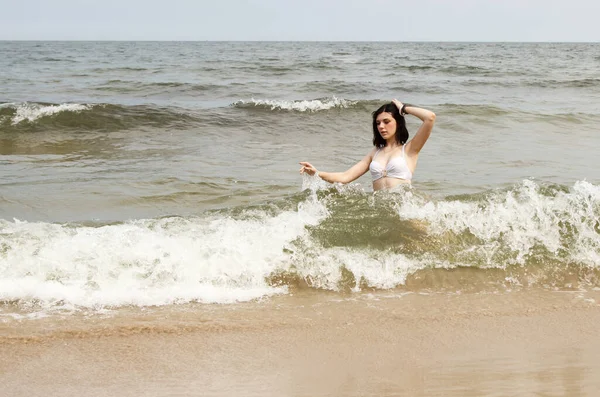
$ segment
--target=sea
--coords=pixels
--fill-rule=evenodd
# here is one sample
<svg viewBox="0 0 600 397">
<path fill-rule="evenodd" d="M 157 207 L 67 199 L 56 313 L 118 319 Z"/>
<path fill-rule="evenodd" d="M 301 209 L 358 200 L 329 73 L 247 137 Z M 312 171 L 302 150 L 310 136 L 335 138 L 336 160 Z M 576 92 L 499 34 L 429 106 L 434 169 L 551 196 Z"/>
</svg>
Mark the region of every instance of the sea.
<svg viewBox="0 0 600 397">
<path fill-rule="evenodd" d="M 365 294 L 412 294 L 502 293 L 532 289 L 556 291 L 599 290 L 600 279 L 600 43 L 305 42 L 64 42 L 4 41 L 0 43 L 0 320 L 6 327 L 47 318 L 92 317 L 183 307 L 228 307 L 308 293 L 315 299 L 354 299 Z M 299 161 L 308 161 L 323 171 L 344 171 L 362 159 L 372 148 L 372 111 L 395 98 L 437 113 L 436 125 L 421 154 L 411 187 L 374 192 L 369 174 L 349 184 L 331 184 L 299 173 Z M 421 123 L 418 118 L 406 117 L 411 138 Z"/>
</svg>

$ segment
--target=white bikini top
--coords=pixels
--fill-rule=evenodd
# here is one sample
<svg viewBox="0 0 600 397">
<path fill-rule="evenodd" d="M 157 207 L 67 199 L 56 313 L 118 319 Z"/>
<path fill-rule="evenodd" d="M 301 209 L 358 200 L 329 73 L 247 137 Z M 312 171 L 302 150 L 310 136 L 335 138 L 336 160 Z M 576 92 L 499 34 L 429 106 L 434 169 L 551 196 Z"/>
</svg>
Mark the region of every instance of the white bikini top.
<svg viewBox="0 0 600 397">
<path fill-rule="evenodd" d="M 374 181 L 384 177 L 396 178 L 410 181 L 412 178 L 412 173 L 409 168 L 405 156 L 405 145 L 402 146 L 402 156 L 397 156 L 389 159 L 388 163 L 386 165 L 385 170 L 379 162 L 374 160 L 381 149 L 378 149 L 375 153 L 369 167 L 373 180 Z"/>
</svg>

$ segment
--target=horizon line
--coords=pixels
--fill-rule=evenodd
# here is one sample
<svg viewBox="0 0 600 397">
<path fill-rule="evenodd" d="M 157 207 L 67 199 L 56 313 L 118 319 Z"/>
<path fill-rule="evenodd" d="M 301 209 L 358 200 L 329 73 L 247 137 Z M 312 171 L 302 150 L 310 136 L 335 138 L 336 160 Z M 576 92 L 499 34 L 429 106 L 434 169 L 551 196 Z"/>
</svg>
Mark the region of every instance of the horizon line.
<svg viewBox="0 0 600 397">
<path fill-rule="evenodd" d="M 595 44 L 600 43 L 600 41 L 528 41 L 506 40 L 475 40 L 471 41 L 467 40 L 235 40 L 201 39 L 0 39 L 0 42 L 202 42 L 225 43 L 246 43 L 250 42 L 257 43 L 265 42 L 278 43 L 458 43 L 476 43 L 487 44 L 514 43 L 549 44 Z"/>
</svg>

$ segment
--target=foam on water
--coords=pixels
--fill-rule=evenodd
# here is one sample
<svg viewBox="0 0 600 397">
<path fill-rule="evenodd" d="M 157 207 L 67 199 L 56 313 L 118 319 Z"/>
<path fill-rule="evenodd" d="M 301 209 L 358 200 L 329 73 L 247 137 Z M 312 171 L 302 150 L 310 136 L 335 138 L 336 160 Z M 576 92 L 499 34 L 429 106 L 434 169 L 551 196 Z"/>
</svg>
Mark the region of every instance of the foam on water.
<svg viewBox="0 0 600 397">
<path fill-rule="evenodd" d="M 241 100 L 233 104 L 236 105 L 250 105 L 269 108 L 272 110 L 289 110 L 303 112 L 313 112 L 332 109 L 333 108 L 347 108 L 356 104 L 356 101 L 354 101 L 332 97 L 332 98 L 309 100 L 288 101 L 284 100 L 252 99 L 248 101 Z"/>
<path fill-rule="evenodd" d="M 426 261 L 413 259 L 401 254 L 379 252 L 375 250 L 360 250 L 335 247 L 326 249 L 316 248 L 313 254 L 308 255 L 304 251 L 295 263 L 301 264 L 295 269 L 296 273 L 309 283 L 311 287 L 328 290 L 340 290 L 348 288 L 357 291 L 366 286 L 371 288 L 388 289 L 404 284 L 408 275 L 424 267 Z"/>
<path fill-rule="evenodd" d="M 486 199 L 474 201 L 446 200 L 437 202 L 415 199 L 403 201 L 398 207 L 398 213 L 402 218 L 426 221 L 430 232 L 438 235 L 447 232 L 472 234 L 483 242 L 477 249 L 492 252 L 502 245 L 517 253 L 516 263 L 523 264 L 535 246 L 541 246 L 553 254 L 560 254 L 571 260 L 584 263 L 594 267 L 600 267 L 600 187 L 585 181 L 578 181 L 569 191 L 557 190 L 545 194 L 533 180 L 525 180 L 523 183 L 504 193 L 490 194 Z M 491 261 L 489 265 L 498 265 Z"/>
<path fill-rule="evenodd" d="M 243 301 L 285 292 L 285 287 L 270 287 L 264 279 L 286 259 L 285 244 L 305 233 L 305 226 L 317 222 L 328 214 L 323 205 L 315 201 L 302 202 L 297 211 L 281 213 L 273 217 L 262 213 L 248 214 L 247 219 L 235 219 L 228 217 L 190 218 L 168 218 L 156 220 L 138 220 L 122 224 L 99 227 L 72 226 L 56 224 L 0 221 L 0 301 L 32 302 L 47 307 L 97 307 L 131 305 L 145 306 L 187 302 L 224 303 Z"/>
<path fill-rule="evenodd" d="M 42 117 L 54 115 L 63 112 L 79 112 L 90 109 L 90 105 L 76 104 L 44 105 L 32 103 L 22 103 L 18 104 L 10 103 L 1 105 L 6 108 L 7 107 L 14 108 L 16 112 L 12 119 L 12 125 L 16 125 L 24 121 L 32 122 Z"/>
<path fill-rule="evenodd" d="M 464 267 L 505 269 L 509 265 L 530 266 L 529 259 L 542 252 L 542 261 L 559 261 L 563 264 L 578 263 L 600 270 L 600 187 L 584 181 L 569 188 L 553 186 L 545 187 L 529 180 L 507 190 L 436 201 L 417 194 L 411 189 L 366 201 L 391 201 L 398 217 L 391 233 L 412 233 L 406 223 L 415 220 L 423 227 L 422 236 L 406 240 L 392 240 L 392 246 L 383 249 L 375 240 L 356 245 L 340 237 L 332 243 L 322 235 L 332 232 L 345 236 L 369 238 L 370 234 L 348 235 L 369 219 L 335 218 L 350 209 L 342 207 L 346 196 L 352 206 L 361 205 L 357 199 L 371 193 L 353 191 L 351 187 L 335 189 L 313 177 L 304 177 L 304 187 L 309 189 L 293 209 L 281 210 L 246 208 L 235 216 L 228 212 L 210 213 L 200 217 L 145 219 L 98 227 L 0 220 L 0 301 L 16 303 L 22 307 L 40 307 L 45 310 L 89 308 L 96 310 L 127 305 L 148 306 L 190 302 L 213 303 L 234 303 L 287 292 L 289 284 L 273 282 L 278 276 L 300 278 L 312 288 L 331 290 L 373 288 L 386 289 L 405 284 L 408 276 L 420 270 Z M 368 217 L 393 214 L 371 202 L 364 210 Z M 449 240 L 437 237 L 449 235 Z"/>
</svg>

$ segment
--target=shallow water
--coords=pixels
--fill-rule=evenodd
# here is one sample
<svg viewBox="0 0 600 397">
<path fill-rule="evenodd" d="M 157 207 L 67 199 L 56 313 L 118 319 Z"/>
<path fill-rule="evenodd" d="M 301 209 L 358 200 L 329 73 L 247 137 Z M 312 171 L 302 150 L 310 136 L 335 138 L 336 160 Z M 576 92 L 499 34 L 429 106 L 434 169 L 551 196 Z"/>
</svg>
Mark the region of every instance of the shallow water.
<svg viewBox="0 0 600 397">
<path fill-rule="evenodd" d="M 600 86 L 597 77 L 600 48 L 598 44 L 440 43 L 296 43 L 2 42 L 0 112 L 0 301 L 4 302 L 0 316 L 12 317 L 12 307 L 25 308 L 32 317 L 64 310 L 87 310 L 186 303 L 232 303 L 289 293 L 296 288 L 337 292 L 374 290 L 493 291 L 533 287 L 564 290 L 597 288 L 600 259 L 600 183 L 597 158 Z M 374 195 L 368 174 L 350 186 L 332 186 L 298 175 L 298 161 L 307 160 L 324 170 L 344 170 L 363 157 L 371 148 L 370 112 L 393 97 L 432 109 L 438 116 L 432 136 L 422 152 L 412 188 Z M 409 130 L 413 135 L 419 123 L 409 118 Z"/>
</svg>

